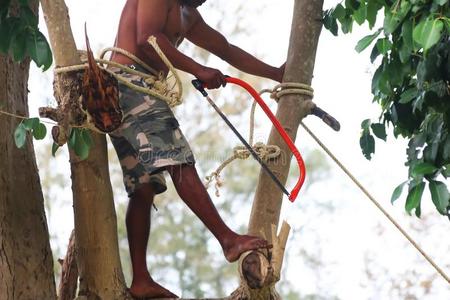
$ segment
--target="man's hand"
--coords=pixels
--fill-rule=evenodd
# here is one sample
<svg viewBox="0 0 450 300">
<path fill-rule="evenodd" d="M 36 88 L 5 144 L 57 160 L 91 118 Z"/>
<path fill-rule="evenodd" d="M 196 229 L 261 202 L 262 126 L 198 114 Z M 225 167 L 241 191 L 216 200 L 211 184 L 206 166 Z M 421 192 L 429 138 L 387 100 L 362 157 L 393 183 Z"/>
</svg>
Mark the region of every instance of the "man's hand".
<svg viewBox="0 0 450 300">
<path fill-rule="evenodd" d="M 216 69 L 211 68 L 207 67 L 204 67 L 194 74 L 193 75 L 205 84 L 208 89 L 215 89 L 226 85 L 226 80 L 225 75 L 222 74 L 222 72 Z"/>
</svg>

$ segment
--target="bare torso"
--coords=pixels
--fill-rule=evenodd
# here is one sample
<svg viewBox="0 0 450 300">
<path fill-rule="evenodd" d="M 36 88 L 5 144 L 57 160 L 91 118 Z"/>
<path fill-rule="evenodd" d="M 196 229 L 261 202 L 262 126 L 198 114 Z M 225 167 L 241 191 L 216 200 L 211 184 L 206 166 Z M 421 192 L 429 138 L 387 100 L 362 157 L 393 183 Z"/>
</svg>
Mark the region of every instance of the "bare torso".
<svg viewBox="0 0 450 300">
<path fill-rule="evenodd" d="M 121 15 L 118 33 L 116 37 L 115 46 L 121 48 L 130 52 L 158 71 L 167 72 L 167 67 L 157 58 L 151 58 L 147 56 L 141 51 L 137 41 L 137 28 L 136 24 L 138 4 L 138 0 L 127 0 Z M 173 46 L 178 47 L 181 43 L 189 30 L 196 21 L 197 19 L 194 8 L 181 5 L 177 0 L 167 0 L 169 3 L 169 9 L 166 22 L 163 29 L 164 34 L 172 44 Z M 121 54 L 115 53 L 110 60 L 123 64 L 133 64 L 134 61 Z"/>
</svg>

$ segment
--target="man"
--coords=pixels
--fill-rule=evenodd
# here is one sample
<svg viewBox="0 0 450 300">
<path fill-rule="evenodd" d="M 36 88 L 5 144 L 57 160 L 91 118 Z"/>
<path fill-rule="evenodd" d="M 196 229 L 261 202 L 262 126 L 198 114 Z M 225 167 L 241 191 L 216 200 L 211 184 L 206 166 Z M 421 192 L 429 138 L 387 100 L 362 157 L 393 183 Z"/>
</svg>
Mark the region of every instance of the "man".
<svg viewBox="0 0 450 300">
<path fill-rule="evenodd" d="M 192 153 L 170 109 L 164 101 L 132 91 L 121 85 L 121 105 L 124 111 L 124 122 L 121 128 L 115 132 L 111 136 L 123 168 L 125 184 L 130 197 L 126 221 L 133 272 L 133 281 L 130 288 L 131 295 L 140 298 L 172 298 L 176 296 L 153 281 L 147 269 L 146 260 L 146 253 L 150 224 L 150 211 L 154 195 L 165 190 L 165 183 L 159 172 L 164 170 L 168 171 L 179 195 L 218 240 L 228 261 L 236 261 L 243 252 L 269 246 L 265 240 L 255 237 L 234 233 L 222 220 L 213 204 L 196 171 Z M 115 46 L 129 51 L 157 70 L 167 74 L 168 69 L 147 41 L 149 36 L 155 36 L 159 46 L 175 68 L 188 72 L 205 83 L 210 88 L 218 88 L 225 85 L 225 76 L 218 70 L 204 66 L 178 51 L 177 47 L 185 38 L 198 46 L 211 52 L 244 72 L 272 79 L 280 83 L 284 70 L 284 65 L 278 68 L 267 65 L 241 49 L 228 43 L 224 37 L 206 24 L 196 8 L 207 0 L 128 0 L 122 12 Z M 127 65 L 133 65 L 133 61 L 117 52 L 111 60 Z"/>
</svg>

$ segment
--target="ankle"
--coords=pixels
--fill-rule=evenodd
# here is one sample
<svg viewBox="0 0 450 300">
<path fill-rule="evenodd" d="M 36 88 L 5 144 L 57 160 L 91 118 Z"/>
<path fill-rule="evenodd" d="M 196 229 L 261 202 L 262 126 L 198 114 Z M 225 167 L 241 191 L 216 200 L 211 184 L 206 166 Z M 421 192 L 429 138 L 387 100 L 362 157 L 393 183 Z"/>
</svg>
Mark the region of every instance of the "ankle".
<svg viewBox="0 0 450 300">
<path fill-rule="evenodd" d="M 239 236 L 238 234 L 232 231 L 231 231 L 226 234 L 221 235 L 220 239 L 218 239 L 221 246 L 223 250 L 227 249 L 233 245 L 235 241 Z"/>
<path fill-rule="evenodd" d="M 146 272 L 136 272 L 133 274 L 132 285 L 138 285 L 144 283 L 153 282 L 153 280 L 148 271 Z"/>
</svg>

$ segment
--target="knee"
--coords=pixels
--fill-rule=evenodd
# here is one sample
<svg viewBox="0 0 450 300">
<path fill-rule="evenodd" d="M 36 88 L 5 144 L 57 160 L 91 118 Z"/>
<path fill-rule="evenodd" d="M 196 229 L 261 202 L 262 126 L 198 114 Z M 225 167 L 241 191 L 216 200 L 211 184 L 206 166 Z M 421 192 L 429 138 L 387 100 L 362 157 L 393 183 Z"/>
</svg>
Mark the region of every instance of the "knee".
<svg viewBox="0 0 450 300">
<path fill-rule="evenodd" d="M 143 184 L 137 188 L 129 198 L 129 207 L 132 206 L 146 206 L 151 207 L 152 203 L 153 204 L 155 192 L 153 188 L 150 184 Z"/>
</svg>

